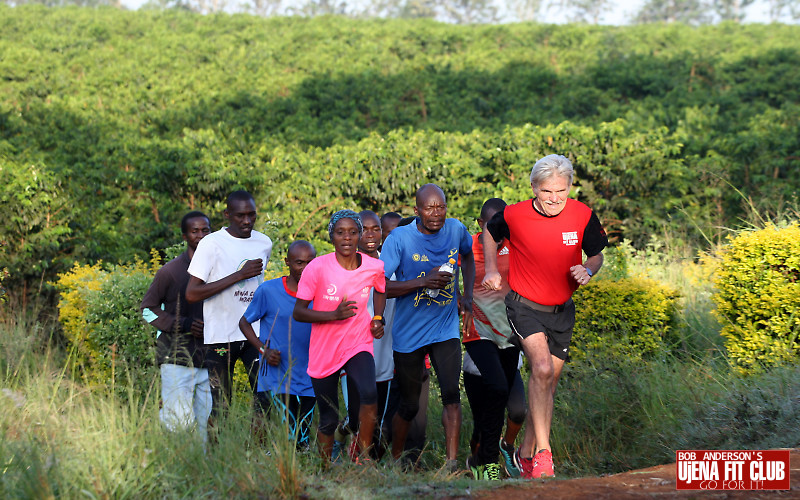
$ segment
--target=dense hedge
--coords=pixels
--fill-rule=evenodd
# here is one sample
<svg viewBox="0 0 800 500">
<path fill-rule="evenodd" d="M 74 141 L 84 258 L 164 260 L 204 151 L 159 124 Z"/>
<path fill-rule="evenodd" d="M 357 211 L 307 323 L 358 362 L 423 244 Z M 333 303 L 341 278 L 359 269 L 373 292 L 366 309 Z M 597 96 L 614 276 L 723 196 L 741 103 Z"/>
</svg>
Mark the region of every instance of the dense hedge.
<svg viewBox="0 0 800 500">
<path fill-rule="evenodd" d="M 712 237 L 742 216 L 741 197 L 727 182 L 754 199 L 773 204 L 797 194 L 798 186 L 800 73 L 799 26 L 724 25 L 696 28 L 676 25 L 617 27 L 524 24 L 492 26 L 455 26 L 424 20 L 358 20 L 330 17 L 307 19 L 217 15 L 200 16 L 178 11 L 155 12 L 0 5 L 0 169 L 5 177 L 26 181 L 0 184 L 3 208 L 13 212 L 20 189 L 31 189 L 30 201 L 51 218 L 2 227 L 0 253 L 14 280 L 34 281 L 72 262 L 127 261 L 177 241 L 176 221 L 191 207 L 211 211 L 215 225 L 220 224 L 220 200 L 235 187 L 252 189 L 269 226 L 263 228 L 283 248 L 294 235 L 315 239 L 321 221 L 337 207 L 402 209 L 410 205 L 415 187 L 428 180 L 443 184 L 456 217 L 474 216 L 482 200 L 490 196 L 523 197 L 531 160 L 552 151 L 573 156 L 579 173 L 575 195 L 594 206 L 607 226 L 641 246 L 653 230 L 676 229 L 693 241 L 696 227 Z"/>
<path fill-rule="evenodd" d="M 603 367 L 646 361 L 660 358 L 674 349 L 678 341 L 675 330 L 678 323 L 677 292 L 652 280 L 641 278 L 623 278 L 616 280 L 604 279 L 598 280 L 578 289 L 574 296 L 576 307 L 576 319 L 573 338 L 574 342 L 570 355 L 577 363 Z"/>
<path fill-rule="evenodd" d="M 717 290 L 714 296 L 726 346 L 734 366 L 742 373 L 756 373 L 772 366 L 788 363 L 797 363 L 800 357 L 800 261 L 800 225 L 796 223 L 782 229 L 771 225 L 761 230 L 741 232 L 724 248 L 719 268 L 713 277 Z"/>
</svg>

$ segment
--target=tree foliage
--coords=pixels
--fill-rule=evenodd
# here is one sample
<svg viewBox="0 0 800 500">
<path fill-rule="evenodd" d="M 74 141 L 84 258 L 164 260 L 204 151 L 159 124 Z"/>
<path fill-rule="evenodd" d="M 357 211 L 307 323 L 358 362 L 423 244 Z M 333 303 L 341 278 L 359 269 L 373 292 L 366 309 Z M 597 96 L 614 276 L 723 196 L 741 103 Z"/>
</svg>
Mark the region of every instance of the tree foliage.
<svg viewBox="0 0 800 500">
<path fill-rule="evenodd" d="M 542 6 L 542 0 L 512 0 L 508 2 L 510 9 L 514 14 L 517 21 L 524 22 L 538 20 Z"/>
<path fill-rule="evenodd" d="M 555 0 L 550 7 L 571 12 L 569 19 L 574 22 L 585 23 L 598 24 L 604 15 L 610 8 L 613 3 L 609 0 Z"/>
<path fill-rule="evenodd" d="M 499 21 L 497 5 L 491 0 L 446 0 L 440 3 L 447 18 L 451 19 L 458 24 L 493 23 Z"/>
<path fill-rule="evenodd" d="M 773 22 L 777 22 L 787 17 L 793 20 L 800 19 L 800 0 L 767 0 L 770 19 Z"/>
<path fill-rule="evenodd" d="M 648 23 L 661 22 L 672 23 L 677 22 L 689 24 L 702 24 L 709 21 L 709 11 L 708 7 L 703 0 L 648 0 L 640 10 L 635 18 L 635 22 L 640 23 Z"/>
<path fill-rule="evenodd" d="M 712 6 L 719 19 L 723 21 L 728 21 L 743 22 L 745 15 L 745 9 L 755 1 L 753 0 L 713 0 Z"/>
<path fill-rule="evenodd" d="M 798 190 L 800 90 L 798 27 L 724 24 L 718 27 L 655 26 L 614 27 L 529 24 L 461 27 L 424 20 L 356 20 L 332 17 L 266 19 L 240 15 L 199 16 L 182 10 L 133 12 L 0 6 L 0 72 L 5 78 L 0 100 L 0 166 L 3 170 L 3 266 L 9 268 L 11 280 L 33 281 L 78 261 L 128 261 L 178 241 L 177 221 L 190 208 L 208 211 L 216 228 L 221 225 L 221 202 L 229 191 L 243 187 L 255 193 L 261 214 L 261 227 L 282 249 L 295 237 L 309 238 L 325 248 L 324 221 L 338 207 L 409 211 L 415 188 L 425 182 L 439 182 L 448 195 L 452 215 L 469 221 L 485 198 L 499 195 L 515 202 L 531 195 L 525 179 L 534 160 L 547 153 L 570 155 L 577 167 L 575 195 L 594 207 L 612 234 L 643 246 L 654 233 L 678 235 L 690 243 L 722 238 L 720 227 L 736 225 L 743 215 L 743 195 L 765 211 L 793 198 Z"/>
</svg>

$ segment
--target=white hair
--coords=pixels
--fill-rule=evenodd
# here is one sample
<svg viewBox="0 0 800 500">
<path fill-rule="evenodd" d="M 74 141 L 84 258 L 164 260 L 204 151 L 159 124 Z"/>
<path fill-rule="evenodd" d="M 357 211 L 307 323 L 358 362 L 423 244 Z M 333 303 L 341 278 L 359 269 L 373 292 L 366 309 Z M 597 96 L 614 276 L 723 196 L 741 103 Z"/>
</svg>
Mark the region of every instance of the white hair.
<svg viewBox="0 0 800 500">
<path fill-rule="evenodd" d="M 540 159 L 536 162 L 531 171 L 530 179 L 532 186 L 538 186 L 548 179 L 554 176 L 558 176 L 569 180 L 569 185 L 572 185 L 574 170 L 570 160 L 564 156 L 555 154 L 551 154 Z"/>
</svg>

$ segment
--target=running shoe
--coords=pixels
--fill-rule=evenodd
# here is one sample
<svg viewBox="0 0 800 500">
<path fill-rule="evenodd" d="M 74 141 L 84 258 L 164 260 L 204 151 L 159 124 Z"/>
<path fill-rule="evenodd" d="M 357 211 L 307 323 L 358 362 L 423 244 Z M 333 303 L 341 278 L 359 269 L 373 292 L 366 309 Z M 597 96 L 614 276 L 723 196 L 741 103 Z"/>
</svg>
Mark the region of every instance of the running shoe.
<svg viewBox="0 0 800 500">
<path fill-rule="evenodd" d="M 482 480 L 484 476 L 484 466 L 475 464 L 476 460 L 475 456 L 468 456 L 466 460 L 466 468 L 471 472 L 473 479 L 478 480 Z"/>
<path fill-rule="evenodd" d="M 483 477 L 484 480 L 492 481 L 496 481 L 500 480 L 501 470 L 501 466 L 497 463 L 489 463 L 484 466 Z"/>
<path fill-rule="evenodd" d="M 536 478 L 554 477 L 554 471 L 551 450 L 541 449 L 533 458 L 533 467 L 531 473 L 531 478 L 538 479 Z"/>
<path fill-rule="evenodd" d="M 503 460 L 503 467 L 507 476 L 512 478 L 516 478 L 520 476 L 520 469 L 515 465 L 514 460 L 515 450 L 513 446 L 509 445 L 501 438 L 499 445 L 500 450 Z"/>
<path fill-rule="evenodd" d="M 518 449 L 514 452 L 513 458 L 514 464 L 520 472 L 521 477 L 525 479 L 532 479 L 533 458 L 525 458 L 520 455 L 520 450 Z"/>
</svg>

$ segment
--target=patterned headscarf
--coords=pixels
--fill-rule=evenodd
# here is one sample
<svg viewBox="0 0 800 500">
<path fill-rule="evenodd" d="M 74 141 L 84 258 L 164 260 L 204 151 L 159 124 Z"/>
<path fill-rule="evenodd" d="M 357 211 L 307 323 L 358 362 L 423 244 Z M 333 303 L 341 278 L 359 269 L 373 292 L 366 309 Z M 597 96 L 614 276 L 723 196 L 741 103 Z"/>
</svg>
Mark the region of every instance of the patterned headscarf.
<svg viewBox="0 0 800 500">
<path fill-rule="evenodd" d="M 346 209 L 344 210 L 340 210 L 334 213 L 331 218 L 328 227 L 329 236 L 331 240 L 335 225 L 339 221 L 344 218 L 349 218 L 355 221 L 359 231 L 359 237 L 363 232 L 363 226 L 362 221 L 358 213 L 351 210 Z"/>
</svg>

